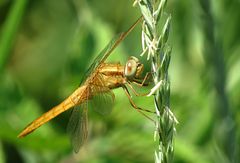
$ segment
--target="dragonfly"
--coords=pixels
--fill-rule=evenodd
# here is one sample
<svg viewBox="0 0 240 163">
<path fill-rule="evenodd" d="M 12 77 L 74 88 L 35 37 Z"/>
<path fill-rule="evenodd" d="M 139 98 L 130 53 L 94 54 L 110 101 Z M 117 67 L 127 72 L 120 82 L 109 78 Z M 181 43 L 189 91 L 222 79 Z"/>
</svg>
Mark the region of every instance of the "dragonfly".
<svg viewBox="0 0 240 163">
<path fill-rule="evenodd" d="M 147 85 L 146 81 L 149 76 L 149 72 L 144 78 L 140 78 L 143 71 L 143 66 L 136 57 L 130 57 L 124 66 L 119 63 L 106 63 L 105 61 L 112 52 L 119 44 L 135 27 L 141 20 L 143 18 L 139 18 L 126 32 L 121 33 L 111 40 L 109 43 L 95 59 L 85 75 L 82 80 L 79 87 L 69 96 L 62 102 L 58 105 L 54 107 L 29 124 L 18 136 L 20 138 L 24 137 L 55 117 L 73 107 L 67 127 L 67 131 L 70 135 L 71 143 L 75 152 L 77 153 L 86 140 L 88 133 L 88 107 L 93 108 L 97 112 L 103 115 L 106 115 L 110 113 L 112 109 L 115 96 L 112 90 L 117 88 L 122 87 L 126 94 L 132 106 L 142 114 L 148 118 L 150 118 L 140 111 L 152 112 L 151 111 L 138 107 L 133 101 L 126 85 L 138 96 L 142 95 L 136 92 L 131 84 L 134 83 L 140 86 L 144 86 Z"/>
</svg>

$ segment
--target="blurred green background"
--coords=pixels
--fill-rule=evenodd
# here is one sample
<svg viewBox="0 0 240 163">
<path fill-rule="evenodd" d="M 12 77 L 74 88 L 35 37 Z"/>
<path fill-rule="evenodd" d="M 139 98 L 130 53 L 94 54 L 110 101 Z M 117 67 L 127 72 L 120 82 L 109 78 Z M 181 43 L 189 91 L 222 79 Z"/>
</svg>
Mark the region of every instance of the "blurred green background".
<svg viewBox="0 0 240 163">
<path fill-rule="evenodd" d="M 23 0 L 0 0 L 0 157 L 0 163 L 9 162 L 45 163 L 60 162 L 99 162 L 153 162 L 156 144 L 153 140 L 154 128 L 151 122 L 132 109 L 122 89 L 114 90 L 116 98 L 113 112 L 108 116 L 102 116 L 89 109 L 89 137 L 87 142 L 78 154 L 74 154 L 66 133 L 66 128 L 70 112 L 64 113 L 25 138 L 18 140 L 17 136 L 26 125 L 69 95 L 78 85 L 87 68 L 95 57 L 114 35 L 127 29 L 140 15 L 139 9 L 132 6 L 133 1 L 125 0 L 118 1 L 108 0 L 50 0 L 33 1 Z M 186 1 L 169 0 L 165 11 L 172 14 L 172 25 L 169 43 L 173 48 L 170 70 L 171 86 L 171 107 L 179 122 L 175 136 L 175 151 L 174 162 L 203 162 L 239 162 L 240 132 L 239 134 L 240 114 L 239 110 L 240 102 L 240 32 L 240 0 L 212 0 Z M 138 57 L 141 52 L 141 25 L 139 25 L 115 51 L 109 58 L 110 61 L 124 63 L 131 54 Z M 134 101 L 141 107 L 154 110 L 153 99 L 144 97 L 133 97 Z M 145 56 L 140 58 L 145 64 L 146 69 L 150 71 L 149 64 Z"/>
</svg>

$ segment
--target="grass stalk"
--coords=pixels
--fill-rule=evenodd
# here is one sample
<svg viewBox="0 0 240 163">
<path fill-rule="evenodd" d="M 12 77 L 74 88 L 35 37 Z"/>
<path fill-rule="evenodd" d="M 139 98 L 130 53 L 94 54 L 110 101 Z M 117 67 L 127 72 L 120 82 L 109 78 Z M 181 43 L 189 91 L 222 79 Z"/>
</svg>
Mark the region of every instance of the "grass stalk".
<svg viewBox="0 0 240 163">
<path fill-rule="evenodd" d="M 173 142 L 173 137 L 175 129 L 175 125 L 177 121 L 170 109 L 170 82 L 168 74 L 168 70 L 171 57 L 171 48 L 167 42 L 169 34 L 171 21 L 171 15 L 167 15 L 164 21 L 163 15 L 165 15 L 164 10 L 168 0 L 136 0 L 135 2 L 139 7 L 144 18 L 142 29 L 142 44 L 143 52 L 141 55 L 147 54 L 147 60 L 151 59 L 151 66 L 153 74 L 152 73 L 155 86 L 152 90 L 155 90 L 150 94 L 154 94 L 154 101 L 156 112 L 156 124 L 155 139 L 156 143 L 155 154 L 155 162 L 162 163 L 167 163 L 172 162 L 173 158 L 174 147 Z M 163 23 L 162 28 L 160 28 L 161 23 Z"/>
</svg>

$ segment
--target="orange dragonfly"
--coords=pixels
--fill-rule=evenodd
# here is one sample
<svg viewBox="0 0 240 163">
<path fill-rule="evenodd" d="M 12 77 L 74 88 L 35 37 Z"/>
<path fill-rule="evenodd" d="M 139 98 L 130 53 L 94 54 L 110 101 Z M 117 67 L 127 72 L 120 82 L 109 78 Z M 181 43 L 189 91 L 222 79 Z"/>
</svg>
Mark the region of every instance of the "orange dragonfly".
<svg viewBox="0 0 240 163">
<path fill-rule="evenodd" d="M 125 85 L 129 85 L 136 95 L 140 95 L 132 88 L 131 83 L 135 83 L 141 86 L 144 85 L 148 75 L 143 78 L 139 78 L 143 70 L 143 64 L 140 63 L 136 57 L 130 57 L 125 66 L 121 65 L 120 63 L 114 64 L 109 63 L 105 63 L 105 61 L 110 54 L 117 46 L 134 28 L 141 20 L 140 17 L 127 31 L 120 34 L 108 44 L 104 50 L 100 53 L 88 70 L 79 87 L 68 97 L 64 101 L 47 112 L 29 124 L 18 136 L 20 138 L 26 136 L 45 123 L 49 121 L 58 115 L 67 110 L 74 107 L 71 114 L 67 129 L 75 152 L 77 153 L 87 138 L 88 129 L 87 124 L 87 110 L 89 106 L 93 108 L 97 112 L 101 114 L 105 115 L 110 113 L 113 107 L 114 95 L 111 90 L 117 88 L 122 87 L 127 95 L 129 99 L 132 106 L 139 111 L 144 109 L 137 107 L 131 99 L 131 97 L 127 88 Z M 141 112 L 145 117 L 146 115 Z"/>
</svg>

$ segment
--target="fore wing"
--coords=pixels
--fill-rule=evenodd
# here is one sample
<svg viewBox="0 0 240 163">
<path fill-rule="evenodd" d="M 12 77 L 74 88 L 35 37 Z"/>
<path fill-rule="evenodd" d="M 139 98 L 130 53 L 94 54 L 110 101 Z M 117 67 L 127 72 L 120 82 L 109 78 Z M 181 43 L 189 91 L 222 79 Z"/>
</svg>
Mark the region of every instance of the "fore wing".
<svg viewBox="0 0 240 163">
<path fill-rule="evenodd" d="M 142 17 L 141 17 L 125 32 L 123 32 L 114 37 L 108 44 L 99 54 L 95 59 L 90 67 L 87 71 L 87 72 L 85 76 L 82 80 L 81 83 L 85 81 L 87 77 L 91 75 L 91 73 L 97 71 L 98 68 L 100 67 L 101 63 L 105 62 L 105 61 L 107 58 L 112 52 L 119 44 L 120 42 L 126 38 L 126 37 L 135 27 L 142 19 Z"/>
<path fill-rule="evenodd" d="M 111 53 L 118 45 L 122 40 L 126 38 L 126 37 L 135 27 L 142 19 L 142 17 L 141 17 L 125 32 L 121 33 L 115 38 L 110 42 L 111 48 L 110 46 L 109 50 L 107 50 L 100 61 L 101 63 L 104 62 Z"/>
</svg>

